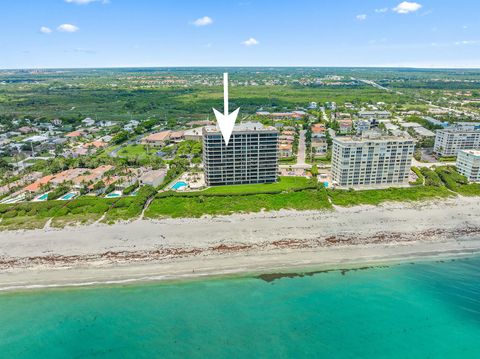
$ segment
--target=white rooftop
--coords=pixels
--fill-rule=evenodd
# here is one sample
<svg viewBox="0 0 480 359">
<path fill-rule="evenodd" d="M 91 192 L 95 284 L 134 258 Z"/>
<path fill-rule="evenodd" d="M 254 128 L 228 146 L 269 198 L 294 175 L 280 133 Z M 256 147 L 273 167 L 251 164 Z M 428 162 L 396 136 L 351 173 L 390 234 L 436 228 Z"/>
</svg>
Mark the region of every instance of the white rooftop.
<svg viewBox="0 0 480 359">
<path fill-rule="evenodd" d="M 259 131 L 277 131 L 275 127 L 269 126 L 264 126 L 262 123 L 258 122 L 246 122 L 244 123 L 240 123 L 235 125 L 233 129 L 233 132 L 238 132 Z M 220 132 L 220 129 L 218 125 L 214 126 L 206 126 L 205 129 L 206 132 Z"/>
<path fill-rule="evenodd" d="M 476 150 L 478 149 L 472 150 L 474 149 L 471 149 L 467 150 L 461 150 L 460 152 L 466 153 L 480 158 L 480 149 Z"/>
</svg>

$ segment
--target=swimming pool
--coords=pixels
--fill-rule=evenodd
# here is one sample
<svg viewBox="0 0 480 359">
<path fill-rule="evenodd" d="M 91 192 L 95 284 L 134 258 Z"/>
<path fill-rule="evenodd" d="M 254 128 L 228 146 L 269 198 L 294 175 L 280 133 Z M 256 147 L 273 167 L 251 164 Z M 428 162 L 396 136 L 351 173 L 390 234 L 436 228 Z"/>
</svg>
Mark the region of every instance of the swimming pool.
<svg viewBox="0 0 480 359">
<path fill-rule="evenodd" d="M 177 190 L 187 187 L 188 184 L 187 183 L 182 181 L 179 181 L 177 182 L 171 187 L 173 190 Z"/>
<path fill-rule="evenodd" d="M 44 194 L 40 196 L 35 199 L 37 201 L 46 201 L 48 198 L 48 193 L 44 193 Z"/>
<path fill-rule="evenodd" d="M 131 193 L 130 196 L 136 196 L 138 193 L 139 189 L 137 189 Z"/>
<path fill-rule="evenodd" d="M 117 191 L 110 193 L 105 196 L 105 198 L 117 198 L 121 196 L 121 192 Z"/>
<path fill-rule="evenodd" d="M 75 192 L 71 192 L 69 193 L 68 193 L 61 197 L 60 200 L 69 200 L 75 197 L 76 195 L 76 193 Z"/>
</svg>

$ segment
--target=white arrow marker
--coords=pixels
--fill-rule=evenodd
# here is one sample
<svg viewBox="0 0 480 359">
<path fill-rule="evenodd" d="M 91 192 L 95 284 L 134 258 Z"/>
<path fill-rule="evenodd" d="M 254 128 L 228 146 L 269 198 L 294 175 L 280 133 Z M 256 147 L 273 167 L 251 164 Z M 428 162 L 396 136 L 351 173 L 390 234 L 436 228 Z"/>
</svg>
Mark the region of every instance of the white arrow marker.
<svg viewBox="0 0 480 359">
<path fill-rule="evenodd" d="M 226 144 L 228 147 L 229 140 L 231 136 L 235 122 L 239 112 L 240 108 L 238 108 L 233 112 L 229 115 L 228 90 L 228 73 L 223 73 L 224 95 L 224 114 L 221 113 L 214 108 L 213 109 L 215 115 L 223 137 Z"/>
</svg>

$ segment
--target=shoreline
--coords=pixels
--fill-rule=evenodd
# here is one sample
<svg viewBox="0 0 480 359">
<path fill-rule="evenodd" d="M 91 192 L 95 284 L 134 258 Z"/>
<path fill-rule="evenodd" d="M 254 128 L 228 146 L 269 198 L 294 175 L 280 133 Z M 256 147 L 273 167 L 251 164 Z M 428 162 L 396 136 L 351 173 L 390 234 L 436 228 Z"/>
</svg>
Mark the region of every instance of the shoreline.
<svg viewBox="0 0 480 359">
<path fill-rule="evenodd" d="M 342 272 L 388 267 L 410 263 L 435 262 L 471 258 L 480 255 L 480 239 L 478 239 L 474 246 L 468 248 L 418 252 L 416 246 L 408 245 L 408 251 L 400 254 L 396 253 L 390 256 L 376 257 L 361 257 L 348 260 L 329 262 L 311 262 L 307 260 L 278 263 L 266 263 L 261 266 L 255 265 L 250 266 L 246 265 L 239 268 L 232 268 L 212 269 L 213 262 L 206 268 L 198 268 L 192 273 L 185 267 L 185 263 L 176 263 L 180 266 L 171 266 L 166 270 L 160 263 L 152 264 L 146 264 L 84 268 L 80 267 L 65 269 L 47 269 L 41 270 L 33 275 L 29 270 L 12 272 L 8 280 L 0 281 L 0 293 L 40 290 L 113 286 L 150 284 L 157 283 L 177 283 L 190 281 L 244 278 L 255 278 L 268 282 L 272 282 L 278 279 L 308 276 L 335 271 Z M 45 278 L 43 282 L 37 282 L 37 276 Z M 368 250 L 373 248 L 362 247 L 361 250 Z M 196 263 L 188 262 L 188 266 Z M 72 270 L 69 274 L 64 270 Z"/>
<path fill-rule="evenodd" d="M 0 241 L 0 292 L 31 289 L 138 283 L 157 281 L 173 281 L 232 276 L 250 276 L 266 274 L 304 273 L 313 270 L 337 270 L 383 264 L 466 257 L 480 254 L 480 215 L 480 202 L 474 198 L 463 197 L 448 200 L 423 203 L 390 203 L 379 206 L 361 206 L 345 208 L 336 208 L 332 211 L 284 211 L 189 219 L 138 220 L 133 222 L 110 225 L 97 224 L 88 226 L 27 231 L 3 232 Z"/>
</svg>

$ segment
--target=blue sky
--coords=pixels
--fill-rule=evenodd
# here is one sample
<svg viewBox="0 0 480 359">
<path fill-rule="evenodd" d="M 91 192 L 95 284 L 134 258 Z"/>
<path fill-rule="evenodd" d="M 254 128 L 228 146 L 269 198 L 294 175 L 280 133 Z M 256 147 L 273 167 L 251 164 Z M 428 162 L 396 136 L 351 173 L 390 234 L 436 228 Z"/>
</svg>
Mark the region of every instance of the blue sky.
<svg viewBox="0 0 480 359">
<path fill-rule="evenodd" d="M 0 0 L 0 68 L 92 67 L 145 66 L 402 66 L 415 67 L 480 67 L 480 0 L 416 0 L 412 1 L 348 0 L 116 0 Z"/>
</svg>

